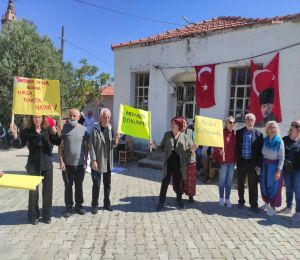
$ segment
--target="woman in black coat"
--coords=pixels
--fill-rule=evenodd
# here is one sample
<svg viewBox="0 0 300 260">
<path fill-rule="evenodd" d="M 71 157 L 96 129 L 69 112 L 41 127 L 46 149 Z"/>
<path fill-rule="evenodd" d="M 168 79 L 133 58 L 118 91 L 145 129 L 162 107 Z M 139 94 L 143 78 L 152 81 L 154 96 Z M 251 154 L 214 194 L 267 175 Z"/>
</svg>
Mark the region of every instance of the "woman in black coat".
<svg viewBox="0 0 300 260">
<path fill-rule="evenodd" d="M 51 222 L 52 197 L 53 189 L 53 165 L 51 157 L 51 153 L 53 145 L 59 145 L 61 141 L 55 128 L 56 127 L 49 127 L 45 116 L 31 116 L 28 123 L 28 126 L 18 135 L 16 124 L 12 124 L 10 128 L 14 141 L 14 146 L 21 148 L 27 145 L 29 152 L 28 158 L 26 166 L 26 170 L 29 175 L 42 176 L 44 177 L 42 190 L 43 200 L 43 212 L 42 210 L 43 221 L 49 225 Z M 39 198 L 39 187 L 38 185 L 35 191 L 29 191 L 28 212 L 28 220 L 34 225 L 38 224 L 40 215 L 38 202 Z"/>
</svg>

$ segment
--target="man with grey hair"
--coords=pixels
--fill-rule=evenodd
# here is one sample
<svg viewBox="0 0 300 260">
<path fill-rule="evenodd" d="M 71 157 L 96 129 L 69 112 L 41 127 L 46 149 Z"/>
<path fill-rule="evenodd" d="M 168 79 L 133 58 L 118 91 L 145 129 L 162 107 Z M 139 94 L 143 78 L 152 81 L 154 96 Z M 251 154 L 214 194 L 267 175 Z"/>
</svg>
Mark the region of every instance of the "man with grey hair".
<svg viewBox="0 0 300 260">
<path fill-rule="evenodd" d="M 85 211 L 82 206 L 83 202 L 83 190 L 82 185 L 84 178 L 84 174 L 87 163 L 88 147 L 88 133 L 86 127 L 78 123 L 80 116 L 80 112 L 76 108 L 71 109 L 69 114 L 70 118 L 69 122 L 65 125 L 62 131 L 61 138 L 61 143 L 59 149 L 60 166 L 62 170 L 62 174 L 65 185 L 65 201 L 66 209 L 64 217 L 70 217 L 72 212 L 73 202 L 73 192 L 72 188 L 74 182 L 75 184 L 75 212 L 81 215 L 85 215 Z"/>
<path fill-rule="evenodd" d="M 236 132 L 237 146 L 237 160 L 238 182 L 238 188 L 239 202 L 238 206 L 241 210 L 243 208 L 245 203 L 244 194 L 244 188 L 246 177 L 247 175 L 248 182 L 249 198 L 249 202 L 252 210 L 256 213 L 258 213 L 258 185 L 259 177 L 262 161 L 262 155 L 263 137 L 262 133 L 258 130 L 254 128 L 256 118 L 254 114 L 249 113 L 245 115 L 245 127 L 241 128 Z"/>
<path fill-rule="evenodd" d="M 89 145 L 92 172 L 91 172 L 93 184 L 92 191 L 92 208 L 91 212 L 96 215 L 98 211 L 98 203 L 100 188 L 101 179 L 101 175 L 103 175 L 104 193 L 104 208 L 109 211 L 112 211 L 112 209 L 109 197 L 111 188 L 111 171 L 113 167 L 113 149 L 118 145 L 120 137 L 117 133 L 114 137 L 112 126 L 110 125 L 111 113 L 108 108 L 103 108 L 100 113 L 99 118 L 99 123 L 95 124 L 90 134 Z"/>
</svg>

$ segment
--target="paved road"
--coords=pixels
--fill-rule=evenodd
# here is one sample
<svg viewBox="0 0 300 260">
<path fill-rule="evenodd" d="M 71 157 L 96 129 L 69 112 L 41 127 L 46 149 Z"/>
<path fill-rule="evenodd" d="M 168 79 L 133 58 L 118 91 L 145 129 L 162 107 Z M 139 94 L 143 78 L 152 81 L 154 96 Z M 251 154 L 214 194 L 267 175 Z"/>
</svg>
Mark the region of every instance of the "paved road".
<svg viewBox="0 0 300 260">
<path fill-rule="evenodd" d="M 127 167 L 126 171 L 112 176 L 112 187 L 111 200 L 115 211 L 111 212 L 100 210 L 97 215 L 90 214 L 91 190 L 91 180 L 88 173 L 84 181 L 84 195 L 87 214 L 83 216 L 73 215 L 68 219 L 61 217 L 64 211 L 63 196 L 64 192 L 62 178 L 57 163 L 55 163 L 54 178 L 53 216 L 51 225 L 40 223 L 36 226 L 29 224 L 26 219 L 28 192 L 23 190 L 17 190 L 0 188 L 0 259 L 107 259 L 216 259 L 300 259 L 300 225 L 290 222 L 289 216 L 282 216 L 268 217 L 263 213 L 255 214 L 246 209 L 240 210 L 234 205 L 233 209 L 221 208 L 218 204 L 218 191 L 216 185 L 205 185 L 199 182 L 197 188 L 196 203 L 188 204 L 185 210 L 176 210 L 175 205 L 175 198 L 173 190 L 169 188 L 166 209 L 162 212 L 155 212 L 160 186 L 160 171 L 144 168 L 140 168 L 133 164 Z M 0 151 L 0 168 L 6 171 L 23 171 L 26 160 L 27 149 L 20 150 Z M 237 203 L 237 190 L 233 189 L 232 202 Z M 101 203 L 103 198 L 103 190 L 101 190 Z"/>
</svg>

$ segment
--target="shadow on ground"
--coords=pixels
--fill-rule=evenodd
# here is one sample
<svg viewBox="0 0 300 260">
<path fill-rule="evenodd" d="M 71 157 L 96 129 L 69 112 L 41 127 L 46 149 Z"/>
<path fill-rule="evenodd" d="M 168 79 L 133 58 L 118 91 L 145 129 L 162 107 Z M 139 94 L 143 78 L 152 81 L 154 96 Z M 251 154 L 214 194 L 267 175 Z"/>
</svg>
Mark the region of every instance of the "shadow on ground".
<svg viewBox="0 0 300 260">
<path fill-rule="evenodd" d="M 1 212 L 0 215 L 0 226 L 3 225 L 18 225 L 31 224 L 27 219 L 27 210 L 16 210 L 18 211 Z M 64 213 L 65 207 L 61 206 L 54 206 L 52 209 L 52 218 L 61 218 L 63 214 Z M 42 211 L 39 212 L 42 213 Z"/>
<path fill-rule="evenodd" d="M 123 204 L 113 205 L 113 209 L 125 212 L 146 212 L 150 213 L 157 212 L 158 198 L 158 196 L 132 196 L 130 197 L 126 197 L 119 200 L 126 203 Z M 171 197 L 167 198 L 166 197 L 165 207 L 160 211 L 169 211 L 177 209 L 175 208 L 177 203 L 175 198 L 169 198 Z"/>
<path fill-rule="evenodd" d="M 27 172 L 25 171 L 3 171 L 7 174 L 16 174 L 23 175 L 27 175 Z"/>
<path fill-rule="evenodd" d="M 118 173 L 124 175 L 132 177 L 144 179 L 149 181 L 153 181 L 161 183 L 162 177 L 162 170 L 152 169 L 147 168 L 138 166 L 135 162 L 130 162 L 132 163 L 125 165 L 127 166 L 115 164 L 117 166 L 126 168 L 126 171 Z M 197 185 L 212 185 L 217 186 L 218 184 L 217 178 L 212 182 L 214 183 L 207 184 L 203 182 L 200 178 L 197 178 Z M 237 190 L 237 182 L 236 175 L 233 180 L 232 189 Z"/>
<path fill-rule="evenodd" d="M 202 214 L 207 215 L 217 215 L 225 217 L 241 219 L 251 219 L 249 218 L 257 219 L 257 223 L 265 226 L 278 225 L 283 226 L 289 228 L 300 228 L 300 223 L 295 223 L 291 222 L 290 218 L 286 216 L 279 215 L 272 217 L 267 216 L 266 213 L 261 210 L 257 213 L 253 212 L 250 208 L 246 207 L 242 209 L 238 209 L 236 204 L 231 209 L 219 206 L 218 202 L 213 201 L 205 202 L 201 202 L 197 201 L 190 203 L 186 200 L 184 200 L 185 206 L 184 212 L 190 209 L 199 210 Z M 133 196 L 120 199 L 121 202 L 125 202 L 126 204 L 113 205 L 113 210 L 118 210 L 124 212 L 145 212 L 152 213 L 157 212 L 156 208 L 158 203 L 158 196 Z M 173 210 L 181 210 L 176 208 L 176 197 L 167 197 L 164 208 L 160 212 L 168 211 Z"/>
</svg>

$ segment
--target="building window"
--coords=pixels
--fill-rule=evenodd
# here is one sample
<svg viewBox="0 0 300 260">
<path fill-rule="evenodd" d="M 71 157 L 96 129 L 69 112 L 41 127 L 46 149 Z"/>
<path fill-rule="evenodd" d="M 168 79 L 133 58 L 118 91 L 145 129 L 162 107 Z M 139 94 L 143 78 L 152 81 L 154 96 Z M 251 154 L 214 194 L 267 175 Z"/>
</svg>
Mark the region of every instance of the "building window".
<svg viewBox="0 0 300 260">
<path fill-rule="evenodd" d="M 231 80 L 230 91 L 230 95 L 229 114 L 235 117 L 236 121 L 241 123 L 244 119 L 244 115 L 248 113 L 249 111 L 250 88 L 251 86 L 250 79 L 251 81 L 250 71 L 250 67 L 242 67 L 238 68 L 232 68 Z"/>
<path fill-rule="evenodd" d="M 186 117 L 190 121 L 194 119 L 195 115 L 199 115 L 199 108 L 197 108 L 195 100 L 195 82 L 184 82 L 186 83 L 177 84 L 176 87 L 176 97 L 177 101 L 176 108 L 176 116 L 182 116 Z"/>
<path fill-rule="evenodd" d="M 139 109 L 148 110 L 148 100 L 149 80 L 149 73 L 136 73 L 135 76 L 135 107 Z"/>
</svg>

